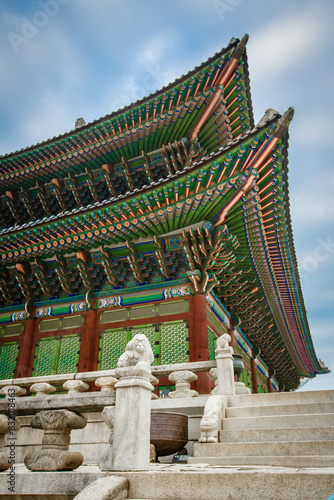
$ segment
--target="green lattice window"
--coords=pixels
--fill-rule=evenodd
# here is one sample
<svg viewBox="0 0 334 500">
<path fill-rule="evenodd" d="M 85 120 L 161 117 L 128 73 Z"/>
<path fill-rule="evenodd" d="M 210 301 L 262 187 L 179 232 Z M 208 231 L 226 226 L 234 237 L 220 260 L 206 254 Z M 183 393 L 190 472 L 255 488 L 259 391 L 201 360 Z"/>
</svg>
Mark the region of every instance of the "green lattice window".
<svg viewBox="0 0 334 500">
<path fill-rule="evenodd" d="M 251 374 L 245 367 L 240 377 L 239 381 L 244 383 L 246 387 L 250 388 L 252 391 L 252 379 Z"/>
<path fill-rule="evenodd" d="M 125 350 L 127 343 L 137 334 L 143 334 L 148 338 L 154 354 L 154 365 L 189 362 L 189 344 L 187 323 L 184 321 L 177 321 L 175 322 L 169 322 L 162 324 L 151 324 L 129 328 L 122 328 L 102 331 L 101 336 L 99 354 L 99 370 L 115 369 L 118 359 Z"/>
<path fill-rule="evenodd" d="M 102 370 L 113 369 L 116 367 L 118 359 L 125 350 L 126 345 L 131 339 L 131 332 L 126 329 L 113 329 L 111 330 L 106 330 L 101 333 L 100 347 L 99 356 L 99 369 Z"/>
<path fill-rule="evenodd" d="M 208 330 L 208 341 L 209 355 L 209 359 L 211 360 L 215 360 L 215 353 L 216 345 L 216 341 L 218 337 L 209 327 Z"/>
<path fill-rule="evenodd" d="M 19 343 L 17 342 L 11 342 L 5 343 L 0 344 L 0 379 L 9 379 L 14 377 L 14 373 L 16 365 L 17 355 L 18 357 Z"/>
<path fill-rule="evenodd" d="M 160 364 L 167 364 L 189 362 L 189 343 L 187 322 L 183 321 L 177 321 L 175 322 L 168 322 L 160 325 Z"/>
<path fill-rule="evenodd" d="M 39 339 L 37 344 L 34 363 L 33 376 L 37 376 L 66 373 L 73 373 L 77 371 L 77 366 L 79 357 L 80 343 L 80 335 L 67 335 L 60 337 L 52 337 Z"/>
</svg>

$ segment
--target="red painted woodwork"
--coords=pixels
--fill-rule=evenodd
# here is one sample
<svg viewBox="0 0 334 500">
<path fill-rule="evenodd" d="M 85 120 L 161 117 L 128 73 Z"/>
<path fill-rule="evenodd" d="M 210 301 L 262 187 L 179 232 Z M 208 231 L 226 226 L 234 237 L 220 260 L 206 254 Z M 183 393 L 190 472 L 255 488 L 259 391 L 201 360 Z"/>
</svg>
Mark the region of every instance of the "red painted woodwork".
<svg viewBox="0 0 334 500">
<path fill-rule="evenodd" d="M 15 373 L 15 377 L 27 377 L 31 376 L 32 372 L 32 363 L 34 352 L 33 345 L 36 326 L 36 319 L 29 319 L 26 321 L 23 338 L 20 344 L 18 359 L 16 366 Z"/>
<path fill-rule="evenodd" d="M 191 362 L 200 361 L 205 361 L 209 360 L 208 333 L 208 327 L 206 307 L 206 298 L 204 294 L 196 294 L 191 297 L 190 304 L 191 319 L 189 323 L 189 359 Z M 211 391 L 211 383 L 209 373 L 198 373 L 198 380 L 194 382 L 194 388 L 201 394 L 209 394 Z"/>
<path fill-rule="evenodd" d="M 85 313 L 84 322 L 81 338 L 80 350 L 78 366 L 78 372 L 86 372 L 94 370 L 95 346 L 96 336 L 96 332 L 97 310 L 90 310 Z"/>
<path fill-rule="evenodd" d="M 253 393 L 256 394 L 258 393 L 258 384 L 256 370 L 256 365 L 255 360 L 252 356 L 250 359 L 251 375 L 252 379 L 252 383 Z"/>
</svg>

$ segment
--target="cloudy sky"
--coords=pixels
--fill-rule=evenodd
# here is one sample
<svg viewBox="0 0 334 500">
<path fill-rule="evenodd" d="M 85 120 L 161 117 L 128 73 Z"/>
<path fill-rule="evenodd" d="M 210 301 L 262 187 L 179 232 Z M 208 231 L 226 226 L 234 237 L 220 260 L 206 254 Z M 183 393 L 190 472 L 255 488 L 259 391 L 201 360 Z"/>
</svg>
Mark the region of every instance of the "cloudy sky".
<svg viewBox="0 0 334 500">
<path fill-rule="evenodd" d="M 255 120 L 259 120 L 266 109 L 272 107 L 283 113 L 290 105 L 295 108 L 296 114 L 290 128 L 290 182 L 291 211 L 295 243 L 309 322 L 317 354 L 334 371 L 334 196 L 334 171 L 332 163 L 333 134 L 332 130 L 334 74 L 333 54 L 334 44 L 334 2 L 330 0 L 179 0 L 160 1 L 152 0 L 56 0 L 0 0 L 0 155 L 31 145 L 72 129 L 78 116 L 91 121 L 152 92 L 194 67 L 227 45 L 231 38 L 249 34 L 248 53 Z M 334 373 L 308 381 L 304 389 L 334 389 Z"/>
</svg>

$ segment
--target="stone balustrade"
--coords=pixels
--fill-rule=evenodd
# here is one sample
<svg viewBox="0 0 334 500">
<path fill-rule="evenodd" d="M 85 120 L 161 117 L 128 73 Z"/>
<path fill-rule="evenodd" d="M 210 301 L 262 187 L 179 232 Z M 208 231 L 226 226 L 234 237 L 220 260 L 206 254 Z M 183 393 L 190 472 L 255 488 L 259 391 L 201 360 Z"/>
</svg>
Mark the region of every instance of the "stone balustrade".
<svg viewBox="0 0 334 500">
<path fill-rule="evenodd" d="M 47 397 L 55 398 L 61 395 L 55 394 L 56 386 L 62 385 L 71 397 L 88 397 L 87 392 L 89 388 L 88 382 L 92 382 L 101 390 L 88 393 L 95 396 L 101 392 L 111 397 L 114 397 L 114 387 L 118 380 L 115 370 L 104 370 L 99 371 L 42 376 L 0 380 L 0 394 L 8 395 L 8 388 L 15 389 L 15 397 L 21 397 L 29 392 L 36 395 L 40 400 Z M 197 395 L 196 391 L 190 391 L 190 382 L 197 379 L 195 373 L 208 372 L 217 365 L 215 361 L 198 362 L 151 366 L 152 376 L 151 381 L 153 385 L 158 385 L 159 377 L 173 377 L 169 380 L 176 384 L 176 390 L 171 392 L 169 397 L 193 397 Z M 152 394 L 152 398 L 157 398 L 157 395 Z"/>
<path fill-rule="evenodd" d="M 32 428 L 44 430 L 41 449 L 32 450 L 25 456 L 24 463 L 28 469 L 43 471 L 72 470 L 78 467 L 84 459 L 80 452 L 69 451 L 71 429 L 83 429 L 87 422 L 84 414 L 100 412 L 101 417 L 110 428 L 109 448 L 99 457 L 100 470 L 146 470 L 149 464 L 150 454 L 149 432 L 150 410 L 149 399 L 160 399 L 157 395 L 152 393 L 154 386 L 159 386 L 159 377 L 168 377 L 169 381 L 175 385 L 175 390 L 170 391 L 167 399 L 171 402 L 184 398 L 188 400 L 187 404 L 193 407 L 192 398 L 200 400 L 198 392 L 191 388 L 191 383 L 197 380 L 197 373 L 208 372 L 216 385 L 209 402 L 199 402 L 199 406 L 204 405 L 210 416 L 214 408 L 219 422 L 221 411 L 221 400 L 235 393 L 232 351 L 228 344 L 228 335 L 224 334 L 217 342 L 216 361 L 206 361 L 155 366 L 150 366 L 154 356 L 147 340 L 143 335 L 137 335 L 130 341 L 115 370 L 65 374 L 4 380 L 0 380 L 0 393 L 6 397 L 0 400 L 0 447 L 6 433 L 10 416 L 10 405 L 15 406 L 15 414 L 19 416 L 29 415 L 31 419 L 30 424 Z M 128 427 L 131 417 L 136 412 L 137 425 Z M 56 391 L 57 387 L 62 387 L 67 393 Z M 124 438 L 126 434 L 127 442 L 124 450 Z M 0 449 L 0 467 L 3 462 Z M 212 409 L 215 400 L 219 401 Z M 137 349 L 135 356 L 131 353 Z"/>
</svg>

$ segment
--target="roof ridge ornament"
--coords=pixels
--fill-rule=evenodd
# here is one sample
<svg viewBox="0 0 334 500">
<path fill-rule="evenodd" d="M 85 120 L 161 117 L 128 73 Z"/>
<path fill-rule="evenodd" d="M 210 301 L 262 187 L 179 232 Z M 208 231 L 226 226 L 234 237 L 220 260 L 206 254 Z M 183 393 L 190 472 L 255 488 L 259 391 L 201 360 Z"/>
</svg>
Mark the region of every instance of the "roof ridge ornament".
<svg viewBox="0 0 334 500">
<path fill-rule="evenodd" d="M 254 128 L 255 129 L 261 128 L 263 126 L 267 124 L 267 122 L 273 120 L 279 113 L 278 111 L 272 108 L 270 108 L 266 110 L 264 114 L 260 120 L 256 125 Z"/>
<path fill-rule="evenodd" d="M 273 135 L 277 138 L 279 139 L 283 137 L 283 136 L 287 131 L 292 120 L 294 116 L 294 112 L 295 112 L 293 107 L 289 107 L 288 109 L 278 121 L 276 128 L 276 129 Z"/>
<path fill-rule="evenodd" d="M 77 118 L 75 124 L 75 129 L 81 128 L 82 127 L 86 125 L 86 121 L 81 117 L 79 118 Z"/>
</svg>

